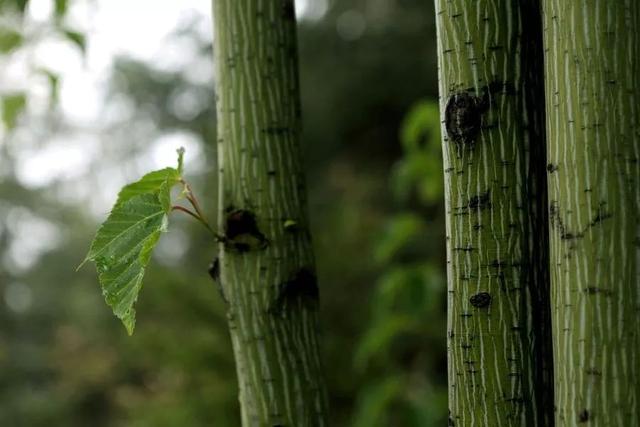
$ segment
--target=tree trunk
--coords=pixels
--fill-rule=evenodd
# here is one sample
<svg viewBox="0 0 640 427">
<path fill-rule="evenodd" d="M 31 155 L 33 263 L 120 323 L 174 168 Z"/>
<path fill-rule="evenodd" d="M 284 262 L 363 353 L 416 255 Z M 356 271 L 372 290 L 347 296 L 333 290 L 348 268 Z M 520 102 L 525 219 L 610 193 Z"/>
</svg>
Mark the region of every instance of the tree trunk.
<svg viewBox="0 0 640 427">
<path fill-rule="evenodd" d="M 539 7 L 537 1 L 487 0 L 436 0 L 436 6 L 447 221 L 449 398 L 450 426 L 539 426 L 549 425 L 553 416 L 551 344 L 549 332 L 548 283 L 544 121 L 542 69 L 542 38 Z"/>
<path fill-rule="evenodd" d="M 638 269 L 640 194 L 640 108 L 638 100 L 640 81 L 640 3 L 636 0 L 597 1 L 593 0 L 543 0 L 547 107 L 549 203 L 553 324 L 557 426 L 573 426 L 583 423 L 600 426 L 637 426 L 640 400 L 640 313 Z"/>
<path fill-rule="evenodd" d="M 214 52 L 215 56 L 218 129 L 219 195 L 219 227 L 223 235 L 216 270 L 224 298 L 228 303 L 228 320 L 236 361 L 243 426 L 327 426 L 326 393 L 322 378 L 319 350 L 317 318 L 318 290 L 307 218 L 304 180 L 300 157 L 300 112 L 297 64 L 296 28 L 293 0 L 214 0 Z"/>
</svg>

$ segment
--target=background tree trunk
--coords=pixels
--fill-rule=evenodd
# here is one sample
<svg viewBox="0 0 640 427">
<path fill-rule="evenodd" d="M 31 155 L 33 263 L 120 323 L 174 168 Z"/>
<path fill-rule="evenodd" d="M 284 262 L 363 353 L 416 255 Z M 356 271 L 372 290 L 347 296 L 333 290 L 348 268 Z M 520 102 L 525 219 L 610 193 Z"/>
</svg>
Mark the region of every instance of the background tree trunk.
<svg viewBox="0 0 640 427">
<path fill-rule="evenodd" d="M 549 200 L 553 325 L 557 414 L 557 425 L 573 426 L 583 423 L 600 426 L 623 426 L 638 425 L 640 390 L 640 334 L 638 263 L 640 195 L 640 110 L 638 98 L 640 83 L 640 3 L 635 0 L 604 1 L 582 0 L 543 0 L 545 30 Z"/>
<path fill-rule="evenodd" d="M 219 166 L 219 227 L 225 237 L 220 246 L 220 255 L 213 273 L 219 277 L 224 298 L 228 301 L 228 319 L 237 368 L 243 426 L 327 426 L 327 409 L 318 345 L 317 316 L 318 292 L 307 218 L 305 192 L 299 145 L 300 117 L 295 16 L 293 0 L 214 0 L 214 50 L 216 63 Z"/>
<path fill-rule="evenodd" d="M 552 382 L 548 300 L 548 276 L 543 89 L 542 76 L 542 36 L 538 3 L 506 0 L 436 0 L 436 6 L 447 220 L 448 286 L 448 336 L 450 425 L 531 426 L 549 425 L 553 416 Z"/>
</svg>

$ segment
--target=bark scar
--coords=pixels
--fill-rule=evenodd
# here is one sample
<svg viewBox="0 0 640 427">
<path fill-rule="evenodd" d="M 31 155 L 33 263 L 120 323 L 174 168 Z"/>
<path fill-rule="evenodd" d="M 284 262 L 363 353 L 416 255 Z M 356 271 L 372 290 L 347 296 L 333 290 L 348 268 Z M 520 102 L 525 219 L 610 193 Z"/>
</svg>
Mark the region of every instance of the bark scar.
<svg viewBox="0 0 640 427">
<path fill-rule="evenodd" d="M 269 308 L 269 312 L 274 315 L 286 313 L 286 308 L 290 305 L 294 304 L 297 300 L 312 308 L 317 308 L 319 297 L 319 292 L 316 275 L 310 267 L 303 267 L 294 273 L 290 279 L 280 284 L 278 291 L 277 296 Z"/>
<path fill-rule="evenodd" d="M 223 301 L 228 305 L 229 302 L 224 292 L 224 290 L 220 276 L 220 262 L 218 257 L 216 257 L 209 266 L 208 271 L 209 275 L 216 284 L 220 295 Z"/>
<path fill-rule="evenodd" d="M 485 308 L 489 306 L 491 304 L 492 298 L 490 294 L 486 292 L 480 292 L 480 293 L 473 295 L 469 300 L 471 305 L 477 308 Z"/>
<path fill-rule="evenodd" d="M 455 211 L 454 215 L 459 216 L 469 215 L 468 214 L 474 211 L 481 211 L 485 209 L 491 208 L 491 192 L 489 188 L 485 192 L 471 196 L 468 200 L 467 203 L 461 206 L 455 207 Z"/>
<path fill-rule="evenodd" d="M 556 201 L 552 201 L 549 206 L 549 215 L 551 227 L 556 230 L 557 230 L 560 236 L 561 240 L 568 241 L 582 239 L 590 228 L 596 227 L 612 217 L 613 213 L 605 209 L 606 202 L 601 202 L 593 218 L 586 226 L 583 230 L 577 231 L 569 230 L 565 224 L 561 216 L 559 203 Z"/>
<path fill-rule="evenodd" d="M 259 230 L 255 215 L 248 210 L 236 209 L 230 207 L 226 209 L 226 217 L 224 229 L 224 243 L 227 248 L 242 253 L 254 250 L 258 250 L 266 248 L 269 242 L 262 232 Z"/>
<path fill-rule="evenodd" d="M 481 98 L 465 92 L 459 92 L 453 94 L 448 101 L 445 110 L 445 127 L 450 140 L 451 140 L 457 145 L 459 149 L 466 146 L 473 148 L 477 137 L 480 131 L 482 123 L 482 115 L 487 109 L 487 107 Z"/>
<path fill-rule="evenodd" d="M 510 82 L 494 81 L 478 90 L 482 93 L 479 97 L 473 94 L 474 88 L 453 93 L 450 97 L 445 108 L 445 126 L 449 139 L 453 141 L 457 146 L 459 150 L 465 147 L 473 148 L 477 139 L 478 135 L 483 127 L 483 116 L 490 108 L 492 96 L 500 94 L 512 94 L 516 92 Z"/>
<path fill-rule="evenodd" d="M 591 418 L 591 414 L 590 413 L 586 408 L 579 413 L 578 422 L 580 423 L 584 423 L 588 422 Z"/>
</svg>

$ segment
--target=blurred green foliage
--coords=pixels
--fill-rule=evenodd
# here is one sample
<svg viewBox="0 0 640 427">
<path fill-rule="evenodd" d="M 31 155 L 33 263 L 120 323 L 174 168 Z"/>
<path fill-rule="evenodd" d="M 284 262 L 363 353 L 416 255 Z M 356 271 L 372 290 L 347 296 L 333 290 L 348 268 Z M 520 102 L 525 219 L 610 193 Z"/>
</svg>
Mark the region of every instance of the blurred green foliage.
<svg viewBox="0 0 640 427">
<path fill-rule="evenodd" d="M 443 367 L 445 350 L 443 333 L 446 327 L 445 286 L 441 255 L 442 249 L 438 243 L 443 241 L 440 210 L 443 189 L 439 132 L 440 125 L 437 104 L 431 101 L 423 101 L 411 108 L 401 128 L 400 137 L 405 153 L 396 164 L 391 182 L 398 204 L 404 208 L 389 217 L 374 246 L 374 258 L 381 272 L 369 304 L 371 313 L 369 323 L 356 349 L 354 361 L 356 372 L 374 380 L 365 382 L 359 393 L 353 426 L 420 426 L 443 425 L 447 403 L 445 391 L 446 377 Z M 412 196 L 418 201 L 414 206 L 406 203 Z"/>
<path fill-rule="evenodd" d="M 4 67 L 13 53 L 24 51 L 32 53 L 33 47 L 49 38 L 59 35 L 68 42 L 76 47 L 82 55 L 86 55 L 86 35 L 81 32 L 68 27 L 65 18 L 68 12 L 69 0 L 52 0 L 54 4 L 54 19 L 50 22 L 39 23 L 27 31 L 24 27 L 24 16 L 29 4 L 29 0 L 0 0 L 0 67 Z M 25 90 L 0 88 L 0 105 L 4 129 L 10 132 L 16 127 L 19 119 L 27 107 L 28 98 Z M 29 64 L 29 72 L 36 74 L 44 74 L 47 78 L 51 94 L 50 98 L 53 105 L 58 100 L 59 76 L 52 70 L 32 67 L 33 64 Z M 24 80 L 27 81 L 28 76 L 24 76 Z"/>
<path fill-rule="evenodd" d="M 24 14 L 26 8 L 29 0 L 0 0 L 0 11 L 4 13 L 9 12 L 13 12 L 17 13 L 21 15 Z"/>
<path fill-rule="evenodd" d="M 420 0 L 335 0 L 322 20 L 301 22 L 299 30 L 305 154 L 311 218 L 321 291 L 322 343 L 334 426 L 441 426 L 446 420 L 445 269 L 441 155 L 439 150 L 435 42 L 432 6 Z M 194 220 L 172 216 L 175 225 L 159 242 L 158 255 L 152 259 L 137 309 L 138 322 L 135 336 L 129 339 L 103 302 L 95 274 L 90 268 L 74 273 L 101 218 L 92 216 L 86 199 L 68 201 L 72 185 L 92 185 L 92 192 L 105 192 L 109 183 L 91 171 L 111 167 L 128 173 L 130 163 L 148 154 L 148 145 L 160 136 L 181 132 L 199 140 L 203 170 L 188 177 L 208 213 L 215 211 L 215 123 L 213 81 L 195 81 L 186 70 L 172 71 L 130 58 L 120 58 L 113 66 L 108 101 L 125 105 L 124 113 L 101 128 L 100 159 L 81 182 L 52 182 L 43 187 L 28 187 L 16 177 L 18 140 L 6 138 L 0 150 L 0 426 L 239 426 L 235 372 L 223 304 L 206 271 L 215 254 L 215 244 Z M 186 25 L 175 36 L 190 39 L 197 54 L 186 68 L 195 69 L 211 57 L 210 44 Z M 338 29 L 345 16 L 360 16 L 367 25 L 361 35 L 345 37 Z M 20 245 L 33 239 L 44 248 L 30 263 L 20 259 Z M 39 133 L 17 120 L 18 134 L 54 135 L 63 119 L 56 115 L 55 125 Z M 55 10 L 61 17 L 67 9 L 66 1 L 55 1 Z M 50 74 L 51 91 L 58 93 L 59 76 Z M 177 100 L 190 98 L 192 108 L 185 110 Z M 49 223 L 48 233 L 34 232 Z"/>
<path fill-rule="evenodd" d="M 404 157 L 399 161 L 392 177 L 392 181 L 395 192 L 403 201 L 409 197 L 411 188 L 416 188 L 421 202 L 425 204 L 437 204 L 443 199 L 443 183 L 442 158 L 440 144 L 440 129 L 439 108 L 437 103 L 432 101 L 423 101 L 415 105 L 408 113 L 401 131 L 401 140 L 405 153 Z"/>
<path fill-rule="evenodd" d="M 1 99 L 2 111 L 2 119 L 7 129 L 13 129 L 16 125 L 18 116 L 23 112 L 26 106 L 26 94 L 19 92 L 17 93 L 12 93 L 4 95 Z"/>
<path fill-rule="evenodd" d="M 23 40 L 22 34 L 18 31 L 8 28 L 0 28 L 0 53 L 6 54 L 14 50 L 20 46 Z"/>
</svg>

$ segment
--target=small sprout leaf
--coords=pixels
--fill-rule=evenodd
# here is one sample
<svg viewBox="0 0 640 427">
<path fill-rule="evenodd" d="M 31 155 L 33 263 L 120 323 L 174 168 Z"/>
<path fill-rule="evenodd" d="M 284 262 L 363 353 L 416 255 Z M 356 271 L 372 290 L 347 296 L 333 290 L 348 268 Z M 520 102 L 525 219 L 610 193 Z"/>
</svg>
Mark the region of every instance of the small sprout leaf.
<svg viewBox="0 0 640 427">
<path fill-rule="evenodd" d="M 184 155 L 185 151 L 184 147 L 181 147 L 177 149 L 178 157 L 178 166 L 177 170 L 180 175 L 183 173 L 184 161 Z"/>
</svg>

